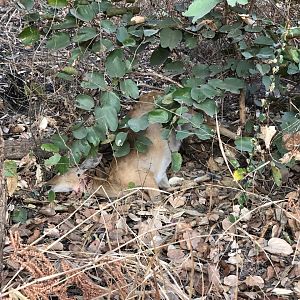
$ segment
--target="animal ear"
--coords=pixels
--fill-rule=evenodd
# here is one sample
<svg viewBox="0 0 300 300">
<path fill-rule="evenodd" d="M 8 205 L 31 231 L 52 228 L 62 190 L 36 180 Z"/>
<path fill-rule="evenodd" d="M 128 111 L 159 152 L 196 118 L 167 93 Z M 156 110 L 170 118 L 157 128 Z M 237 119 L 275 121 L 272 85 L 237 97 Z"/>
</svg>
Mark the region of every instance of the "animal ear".
<svg viewBox="0 0 300 300">
<path fill-rule="evenodd" d="M 97 166 L 98 166 L 102 159 L 103 155 L 104 154 L 99 153 L 97 156 L 88 158 L 85 160 L 83 162 L 79 167 L 80 171 L 83 173 L 88 170 L 96 167 Z"/>
</svg>

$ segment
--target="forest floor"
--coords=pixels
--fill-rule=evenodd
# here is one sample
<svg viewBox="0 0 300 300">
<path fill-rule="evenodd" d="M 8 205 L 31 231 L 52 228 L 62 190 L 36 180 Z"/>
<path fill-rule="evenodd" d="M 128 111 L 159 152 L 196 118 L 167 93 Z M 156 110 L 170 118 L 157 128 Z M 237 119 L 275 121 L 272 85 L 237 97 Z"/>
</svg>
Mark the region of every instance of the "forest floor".
<svg viewBox="0 0 300 300">
<path fill-rule="evenodd" d="M 118 199 L 103 199 L 94 195 L 58 194 L 54 202 L 48 200 L 45 183 L 53 175 L 43 164 L 43 158 L 26 153 L 16 160 L 18 168 L 17 177 L 8 181 L 7 218 L 7 236 L 5 241 L 3 262 L 4 266 L 1 295 L 5 299 L 221 299 L 300 299 L 300 190 L 299 185 L 300 167 L 296 165 L 285 174 L 282 187 L 278 188 L 271 176 L 255 173 L 251 180 L 252 184 L 246 188 L 235 182 L 219 147 L 221 143 L 226 151 L 234 151 L 233 141 L 226 139 L 221 141 L 217 137 L 210 141 L 202 142 L 194 138 L 187 139 L 182 146 L 183 166 L 179 172 L 168 174 L 174 186 L 157 202 L 152 202 L 140 190 Z M 0 124 L 4 133 L 4 139 L 14 141 L 34 139 L 37 144 L 57 131 L 67 133 L 77 117 L 73 103 L 76 85 L 63 85 L 53 75 L 63 62 L 63 57 L 46 55 L 42 49 L 24 48 L 16 37 L 23 24 L 14 6 L 0 7 L 0 91 L 3 98 L 0 102 Z M 150 72 L 147 78 L 136 76 L 141 90 L 146 91 L 157 84 L 158 78 Z M 223 111 L 223 118 L 229 120 L 238 119 L 238 103 L 233 103 Z M 29 100 L 24 90 L 24 82 L 31 82 L 34 91 Z M 106 164 L 112 159 L 110 151 L 104 154 Z M 161 79 L 161 86 L 167 83 Z M 124 108 L 131 106 L 124 102 Z"/>
</svg>

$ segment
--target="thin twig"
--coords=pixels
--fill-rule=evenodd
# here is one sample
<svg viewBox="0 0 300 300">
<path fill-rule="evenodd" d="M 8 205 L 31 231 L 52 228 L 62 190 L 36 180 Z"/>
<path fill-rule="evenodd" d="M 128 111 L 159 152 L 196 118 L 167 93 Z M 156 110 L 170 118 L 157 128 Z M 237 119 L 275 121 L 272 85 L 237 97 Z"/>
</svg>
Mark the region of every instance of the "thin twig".
<svg viewBox="0 0 300 300">
<path fill-rule="evenodd" d="M 0 289 L 4 280 L 3 269 L 3 252 L 5 239 L 5 235 L 6 213 L 6 190 L 4 176 L 4 143 L 1 126 L 0 129 Z"/>
</svg>

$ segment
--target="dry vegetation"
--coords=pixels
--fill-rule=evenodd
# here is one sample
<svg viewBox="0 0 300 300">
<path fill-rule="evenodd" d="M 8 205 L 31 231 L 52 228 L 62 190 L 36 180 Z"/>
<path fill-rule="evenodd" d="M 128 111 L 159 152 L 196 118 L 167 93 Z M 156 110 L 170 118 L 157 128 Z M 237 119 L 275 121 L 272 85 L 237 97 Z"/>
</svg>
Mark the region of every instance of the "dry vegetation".
<svg viewBox="0 0 300 300">
<path fill-rule="evenodd" d="M 230 143 L 223 144 L 217 139 L 206 143 L 191 139 L 183 145 L 184 167 L 177 174 L 169 174 L 174 184 L 172 191 L 166 192 L 162 201 L 153 203 L 137 189 L 125 197 L 116 200 L 102 199 L 93 196 L 59 195 L 55 202 L 49 203 L 43 184 L 51 176 L 44 166 L 41 158 L 25 155 L 18 163 L 19 168 L 17 182 L 8 182 L 9 194 L 6 221 L 7 236 L 4 247 L 1 299 L 229 299 L 300 299 L 300 212 L 299 165 L 287 174 L 281 189 L 276 188 L 272 178 L 259 178 L 247 191 L 233 181 L 222 152 L 234 150 Z M 34 138 L 37 143 L 57 131 L 66 133 L 77 117 L 73 102 L 78 82 L 66 83 L 56 78 L 55 73 L 68 55 L 67 51 L 49 54 L 44 48 L 24 48 L 16 38 L 22 26 L 20 14 L 13 3 L 7 2 L 0 10 L 0 90 L 3 99 L 0 109 L 0 120 L 5 140 Z M 141 65 L 141 72 L 136 74 L 141 90 L 148 90 L 153 86 L 162 86 L 169 83 Z M 238 118 L 238 106 L 236 102 L 223 112 L 225 119 Z M 273 17 L 278 17 L 283 13 L 273 6 L 273 1 L 265 1 L 266 9 L 274 11 Z M 24 82 L 30 85 L 30 97 L 25 97 Z M 245 206 L 242 210 L 238 203 L 244 197 L 248 197 Z M 293 7 L 294 18 L 299 17 L 299 10 Z M 122 103 L 125 110 L 130 108 L 129 103 Z M 111 153 L 105 153 L 106 160 L 111 159 Z M 24 216 L 24 222 L 18 222 L 20 216 Z M 170 9 L 170 0 L 166 10 Z M 91 57 L 91 64 L 95 63 Z"/>
</svg>

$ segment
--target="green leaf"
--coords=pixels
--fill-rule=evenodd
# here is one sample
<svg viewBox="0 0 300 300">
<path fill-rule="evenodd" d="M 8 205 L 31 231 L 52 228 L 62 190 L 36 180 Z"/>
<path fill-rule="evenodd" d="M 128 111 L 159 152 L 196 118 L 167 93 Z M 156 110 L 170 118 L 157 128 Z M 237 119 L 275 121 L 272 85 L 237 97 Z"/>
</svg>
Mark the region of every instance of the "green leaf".
<svg viewBox="0 0 300 300">
<path fill-rule="evenodd" d="M 69 169 L 70 163 L 70 159 L 68 157 L 64 156 L 62 156 L 59 162 L 55 167 L 55 171 L 58 173 L 62 174 L 66 173 Z"/>
<path fill-rule="evenodd" d="M 236 78 L 225 78 L 224 81 L 224 87 L 225 91 L 227 91 L 232 93 L 239 94 L 240 93 L 240 89 L 243 89 L 245 86 L 245 82 L 243 80 Z"/>
<path fill-rule="evenodd" d="M 250 71 L 255 68 L 255 66 L 252 61 L 248 60 L 240 60 L 237 65 L 236 68 L 236 72 L 238 76 L 238 77 L 242 77 L 245 78 L 249 76 L 250 75 Z"/>
<path fill-rule="evenodd" d="M 63 22 L 56 24 L 52 25 L 52 27 L 50 27 L 54 30 L 59 29 L 66 29 L 73 28 L 77 26 L 76 20 L 77 19 L 72 16 L 66 16 L 64 20 L 63 21 Z"/>
<path fill-rule="evenodd" d="M 46 166 L 50 167 L 51 166 L 57 165 L 61 158 L 61 155 L 57 153 L 54 154 L 54 155 L 44 161 L 45 165 Z"/>
<path fill-rule="evenodd" d="M 130 149 L 130 145 L 127 141 L 120 147 L 119 147 L 114 144 L 113 146 L 114 156 L 117 157 L 122 157 L 127 155 L 128 153 L 129 155 Z M 124 175 L 126 176 L 125 173 Z"/>
<path fill-rule="evenodd" d="M 66 6 L 67 6 L 68 2 L 67 0 L 47 0 L 48 5 L 55 8 L 62 8 Z"/>
<path fill-rule="evenodd" d="M 204 121 L 204 117 L 202 113 L 197 113 L 193 115 L 192 116 L 190 120 L 190 122 L 194 128 L 200 128 Z"/>
<path fill-rule="evenodd" d="M 197 47 L 198 43 L 198 38 L 194 36 L 191 34 L 186 34 L 185 37 L 185 42 L 186 46 L 190 49 L 193 49 Z"/>
<path fill-rule="evenodd" d="M 68 141 L 68 137 L 66 135 L 62 135 L 54 134 L 51 138 L 52 143 L 56 145 L 60 150 L 64 150 L 68 149 L 66 145 L 67 139 Z"/>
<path fill-rule="evenodd" d="M 169 114 L 166 110 L 162 109 L 156 109 L 148 113 L 148 119 L 150 124 L 157 123 L 167 123 L 169 119 Z"/>
<path fill-rule="evenodd" d="M 248 0 L 227 0 L 227 2 L 229 5 L 233 7 L 237 5 L 238 4 L 244 5 L 248 3 Z"/>
<path fill-rule="evenodd" d="M 110 34 L 115 32 L 117 28 L 117 27 L 112 21 L 108 20 L 102 20 L 101 23 L 101 29 L 102 29 L 106 32 Z"/>
<path fill-rule="evenodd" d="M 244 168 L 239 168 L 235 170 L 234 169 L 233 176 L 234 180 L 236 181 L 240 181 L 244 179 L 246 174 L 247 174 L 247 170 Z"/>
<path fill-rule="evenodd" d="M 74 35 L 73 41 L 78 43 L 90 40 L 96 37 L 97 36 L 97 32 L 95 28 L 91 27 L 84 27 L 80 28 L 75 36 Z"/>
<path fill-rule="evenodd" d="M 260 49 L 258 53 L 256 55 L 257 58 L 264 59 L 274 59 L 275 57 L 274 50 L 272 48 L 268 47 L 263 47 L 265 48 Z"/>
<path fill-rule="evenodd" d="M 279 168 L 275 166 L 272 166 L 271 168 L 272 172 L 272 176 L 276 185 L 279 187 L 281 187 L 282 183 L 282 176 L 281 172 Z"/>
<path fill-rule="evenodd" d="M 121 49 L 117 49 L 113 51 L 107 56 L 105 63 L 105 65 L 106 71 L 109 76 L 114 78 L 115 77 L 119 78 L 123 77 L 126 73 L 126 65 L 124 61 L 123 62 L 124 55 L 123 51 Z"/>
<path fill-rule="evenodd" d="M 29 13 L 24 16 L 24 21 L 29 22 L 36 22 L 40 20 L 40 16 L 39 13 Z"/>
<path fill-rule="evenodd" d="M 55 201 L 56 195 L 54 191 L 50 190 L 48 194 L 48 201 L 52 203 Z"/>
<path fill-rule="evenodd" d="M 270 65 L 266 64 L 257 64 L 256 67 L 258 71 L 259 71 L 261 75 L 265 75 L 266 74 L 270 71 L 271 67 Z"/>
<path fill-rule="evenodd" d="M 121 107 L 120 100 L 120 99 L 117 94 L 114 94 L 116 93 L 109 91 L 111 92 L 105 92 L 102 94 L 101 95 L 101 105 L 104 106 L 111 106 L 115 108 L 117 112 L 119 112 Z"/>
<path fill-rule="evenodd" d="M 95 16 L 96 12 L 94 10 L 92 5 L 78 5 L 76 8 L 70 9 L 70 13 L 75 17 L 83 21 L 88 22 L 92 20 Z"/>
<path fill-rule="evenodd" d="M 289 75 L 293 75 L 299 73 L 300 71 L 300 63 L 297 67 L 297 65 L 293 63 L 291 63 L 288 65 L 288 69 L 287 72 Z"/>
<path fill-rule="evenodd" d="M 221 0 L 194 0 L 192 4 L 189 6 L 187 11 L 183 13 L 184 16 L 189 17 L 194 17 L 192 21 L 195 22 L 199 19 L 203 17 L 211 11 L 215 6 L 221 2 Z"/>
<path fill-rule="evenodd" d="M 96 107 L 95 110 L 95 116 L 98 124 L 103 123 L 109 130 L 114 131 L 118 128 L 118 118 L 116 109 L 114 107 L 105 105 L 107 106 L 100 107 Z"/>
<path fill-rule="evenodd" d="M 85 73 L 83 80 L 85 80 L 81 83 L 81 87 L 85 88 L 94 89 L 106 90 L 107 89 L 107 85 L 104 79 L 104 75 L 102 73 L 96 72 Z"/>
<path fill-rule="evenodd" d="M 212 117 L 217 113 L 218 109 L 216 104 L 214 100 L 208 99 L 202 102 L 198 103 L 193 103 L 194 107 L 195 107 L 202 110 L 208 115 L 211 117 Z"/>
<path fill-rule="evenodd" d="M 145 37 L 149 37 L 156 34 L 159 30 L 157 29 L 144 29 L 144 35 Z"/>
<path fill-rule="evenodd" d="M 206 29 L 203 29 L 201 33 L 204 38 L 207 39 L 212 39 L 214 38 L 216 34 L 215 31 Z"/>
<path fill-rule="evenodd" d="M 184 63 L 181 61 L 174 61 L 169 63 L 168 62 L 165 66 L 165 69 L 166 73 L 174 75 L 176 75 L 180 74 L 184 72 Z"/>
<path fill-rule="evenodd" d="M 169 49 L 167 48 L 157 47 L 153 52 L 150 58 L 150 64 L 151 66 L 155 66 L 162 65 L 167 59 L 170 53 Z"/>
<path fill-rule="evenodd" d="M 75 102 L 75 106 L 78 108 L 89 111 L 94 107 L 94 100 L 91 96 L 84 94 L 80 94 L 76 96 Z"/>
<path fill-rule="evenodd" d="M 137 84 L 132 80 L 131 79 L 127 79 L 120 82 L 120 88 L 123 94 L 134 99 L 137 99 L 139 96 L 139 92 Z"/>
<path fill-rule="evenodd" d="M 102 39 L 98 41 L 94 43 L 93 42 L 92 51 L 95 53 L 105 52 L 113 50 L 114 46 L 114 44 L 108 39 Z"/>
<path fill-rule="evenodd" d="M 133 118 L 128 121 L 128 125 L 130 129 L 131 129 L 135 132 L 137 132 L 145 130 L 149 125 L 148 117 L 147 114 L 144 115 L 138 118 Z"/>
<path fill-rule="evenodd" d="M 116 146 L 120 147 L 123 146 L 123 145 L 127 138 L 128 133 L 126 132 L 121 132 L 117 133 L 117 134 L 115 138 L 115 142 Z"/>
<path fill-rule="evenodd" d="M 72 75 L 77 75 L 78 73 L 77 69 L 73 68 L 75 67 L 69 66 L 67 66 L 63 68 L 62 71 L 67 74 Z"/>
<path fill-rule="evenodd" d="M 104 141 L 106 139 L 106 135 L 107 129 L 104 124 L 96 124 L 92 127 L 93 129 L 97 135 L 100 141 Z M 88 141 L 89 139 L 89 134 L 87 137 Z"/>
<path fill-rule="evenodd" d="M 138 152 L 143 153 L 147 152 L 148 148 L 152 143 L 152 141 L 150 139 L 143 135 L 139 136 L 138 137 L 135 141 L 135 145 L 134 143 L 135 148 Z"/>
<path fill-rule="evenodd" d="M 178 172 L 181 168 L 182 162 L 183 160 L 181 154 L 178 152 L 172 152 L 171 157 L 171 162 L 172 160 L 171 167 L 174 172 Z"/>
<path fill-rule="evenodd" d="M 87 127 L 86 130 L 87 130 L 87 134 L 86 138 L 88 141 L 90 143 L 95 146 L 97 146 L 101 141 L 105 139 L 105 134 L 102 135 L 102 140 L 101 138 L 101 134 L 100 136 L 95 128 L 96 127 Z"/>
<path fill-rule="evenodd" d="M 161 30 L 160 35 L 160 43 L 162 48 L 168 48 L 171 50 L 172 50 L 178 46 L 182 39 L 182 32 L 179 30 L 173 30 L 169 28 L 165 28 Z"/>
<path fill-rule="evenodd" d="M 45 46 L 49 49 L 57 50 L 69 46 L 71 42 L 70 38 L 68 34 L 63 32 L 59 32 L 61 33 L 53 34 L 51 37 L 47 42 Z"/>
<path fill-rule="evenodd" d="M 17 174 L 17 165 L 15 161 L 11 160 L 5 160 L 4 163 L 4 176 L 7 177 L 15 177 Z"/>
<path fill-rule="evenodd" d="M 174 91 L 172 95 L 174 100 L 179 103 L 181 104 L 185 104 L 189 106 L 193 104 L 193 102 L 191 96 L 191 88 L 187 87 L 183 87 L 185 88 L 179 88 Z"/>
<path fill-rule="evenodd" d="M 214 132 L 210 127 L 205 124 L 201 124 L 198 129 L 197 128 L 194 132 L 199 139 L 202 140 L 207 140 L 211 139 L 214 135 Z"/>
<path fill-rule="evenodd" d="M 122 26 L 121 28 L 120 26 L 117 30 L 117 32 L 116 37 L 118 41 L 122 43 L 130 37 L 126 28 Z"/>
<path fill-rule="evenodd" d="M 59 147 L 57 145 L 50 143 L 46 143 L 41 145 L 41 149 L 45 151 L 50 152 L 58 153 L 59 151 Z"/>
<path fill-rule="evenodd" d="M 262 31 L 263 31 L 264 28 L 262 26 L 252 25 L 246 25 L 244 28 L 245 31 L 247 32 L 258 33 Z"/>
<path fill-rule="evenodd" d="M 71 159 L 70 163 L 73 165 L 74 164 L 78 164 L 81 158 L 82 158 L 81 145 L 81 140 L 76 140 L 72 143 L 71 148 Z"/>
<path fill-rule="evenodd" d="M 254 41 L 255 44 L 261 45 L 272 46 L 274 43 L 274 41 L 270 38 L 266 36 L 258 36 Z"/>
<path fill-rule="evenodd" d="M 86 137 L 87 135 L 87 129 L 85 127 L 81 126 L 78 128 L 76 128 L 77 127 L 76 125 L 75 130 L 74 128 L 72 131 L 73 136 L 77 139 L 82 139 Z"/>
<path fill-rule="evenodd" d="M 235 143 L 236 148 L 241 151 L 252 152 L 254 148 L 254 142 L 255 140 L 251 137 L 239 137 L 241 138 L 237 138 L 234 143 Z"/>
<path fill-rule="evenodd" d="M 85 51 L 83 47 L 78 47 L 74 49 L 72 49 L 70 54 L 71 54 L 69 59 L 68 62 L 70 64 L 75 64 L 73 63 L 77 60 L 79 60 L 83 57 L 86 56 L 86 49 Z"/>
<path fill-rule="evenodd" d="M 176 133 L 176 140 L 182 140 L 188 137 L 193 135 L 193 133 L 187 130 L 177 130 Z"/>
<path fill-rule="evenodd" d="M 26 223 L 26 222 L 28 218 L 28 214 L 27 209 L 23 208 L 16 208 L 15 210 L 14 208 L 12 215 L 12 219 L 14 223 L 19 223 L 23 224 Z"/>
<path fill-rule="evenodd" d="M 204 78 L 209 76 L 210 74 L 210 70 L 208 65 L 204 64 L 199 64 L 195 65 L 192 69 L 192 73 L 197 77 L 203 78 L 204 76 Z"/>
<path fill-rule="evenodd" d="M 200 87 L 200 89 L 201 93 L 206 97 L 204 98 L 209 98 L 213 99 L 216 96 L 220 94 L 219 91 L 210 85 L 209 84 L 205 84 Z"/>
<path fill-rule="evenodd" d="M 30 10 L 33 8 L 34 4 L 34 0 L 20 0 L 17 2 L 19 6 L 23 9 Z"/>
<path fill-rule="evenodd" d="M 31 45 L 40 39 L 40 33 L 37 28 L 29 26 L 29 27 L 24 28 L 20 34 L 19 33 L 18 37 L 24 45 Z"/>
<path fill-rule="evenodd" d="M 203 102 L 206 98 L 206 97 L 203 93 L 201 89 L 202 88 L 194 87 L 191 91 L 191 95 L 192 99 L 193 99 L 198 102 Z"/>
</svg>

